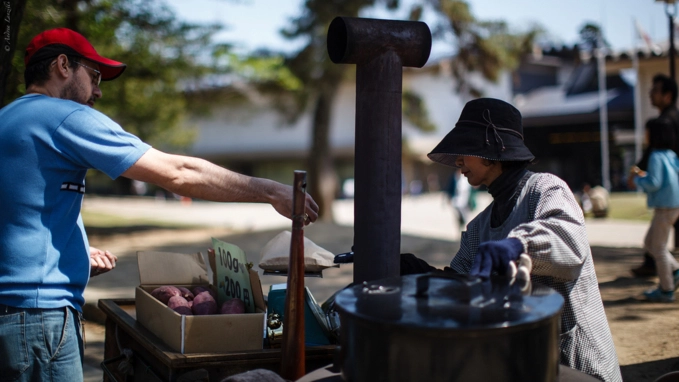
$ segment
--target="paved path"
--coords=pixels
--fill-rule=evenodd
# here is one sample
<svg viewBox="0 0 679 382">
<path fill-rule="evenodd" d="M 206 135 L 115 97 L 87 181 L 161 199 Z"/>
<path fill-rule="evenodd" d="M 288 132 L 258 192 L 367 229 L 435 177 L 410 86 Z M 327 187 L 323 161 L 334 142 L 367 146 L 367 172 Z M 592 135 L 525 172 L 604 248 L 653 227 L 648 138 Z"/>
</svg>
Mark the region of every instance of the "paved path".
<svg viewBox="0 0 679 382">
<path fill-rule="evenodd" d="M 87 303 L 94 303 L 102 298 L 130 298 L 134 296 L 134 288 L 140 283 L 135 251 L 165 251 L 185 253 L 204 252 L 210 244 L 210 237 L 216 237 L 239 246 L 244 250 L 249 260 L 257 264 L 261 250 L 268 241 L 281 231 L 291 229 L 291 222 L 279 215 L 270 205 L 197 202 L 186 204 L 174 201 L 158 201 L 148 198 L 97 198 L 87 197 L 82 210 L 133 218 L 139 225 L 139 229 L 134 227 L 123 234 L 98 236 L 89 232 L 91 244 L 113 251 L 119 258 L 116 270 L 91 280 L 85 293 Z M 454 221 L 452 209 L 441 194 L 428 194 L 414 197 L 404 197 L 402 205 L 402 227 L 401 252 L 428 256 L 427 261 L 438 267 L 446 266 L 459 247 L 460 229 Z M 321 223 L 313 224 L 305 229 L 305 236 L 334 254 L 349 251 L 353 238 L 353 200 L 339 200 L 334 203 L 335 224 Z M 588 219 L 586 223 L 590 245 L 594 247 L 623 248 L 640 248 L 647 226 L 646 222 L 616 221 L 605 219 Z M 309 285 L 321 302 L 334 292 L 352 281 L 353 266 L 343 266 L 342 270 L 328 269 L 324 279 L 309 280 Z M 143 232 L 144 223 L 150 220 L 171 222 L 200 226 L 191 230 L 179 230 L 154 231 L 152 235 Z M 273 276 L 261 277 L 265 293 L 272 283 L 285 282 L 284 278 Z M 490 200 L 487 194 L 480 194 L 479 210 L 486 207 Z"/>
<path fill-rule="evenodd" d="M 85 200 L 83 210 L 138 219 L 142 221 L 149 220 L 164 221 L 209 227 L 231 229 L 236 232 L 249 232 L 276 229 L 290 229 L 290 221 L 276 213 L 270 205 L 262 204 L 195 202 L 186 205 L 176 201 L 159 201 L 149 198 L 101 198 L 88 196 Z M 454 221 L 453 209 L 440 192 L 415 196 L 404 196 L 402 204 L 402 233 L 417 236 L 442 240 L 458 241 L 460 229 Z M 623 247 L 641 247 L 648 223 L 635 221 L 619 221 L 608 219 L 588 219 L 586 223 L 589 241 L 592 246 Z M 353 199 L 337 200 L 333 206 L 335 223 L 346 226 L 353 226 Z M 477 213 L 487 206 L 490 201 L 489 194 L 479 192 Z"/>
</svg>

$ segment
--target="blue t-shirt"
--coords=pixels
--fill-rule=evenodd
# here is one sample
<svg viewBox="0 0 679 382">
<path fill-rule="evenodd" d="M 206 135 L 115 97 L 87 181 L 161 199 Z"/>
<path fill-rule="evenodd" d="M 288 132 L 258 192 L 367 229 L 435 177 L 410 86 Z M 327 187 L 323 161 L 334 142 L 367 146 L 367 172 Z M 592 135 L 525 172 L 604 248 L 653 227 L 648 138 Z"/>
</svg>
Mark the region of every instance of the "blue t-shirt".
<svg viewBox="0 0 679 382">
<path fill-rule="evenodd" d="M 80 214 L 85 188 L 85 176 L 88 169 L 97 169 L 115 179 L 133 165 L 150 147 L 101 113 L 87 106 L 71 101 L 31 93 L 16 100 L 0 110 L 0 202 L 3 206 L 0 210 L 0 304 L 26 308 L 55 308 L 70 306 L 80 310 L 84 302 L 83 291 L 89 279 L 89 246 Z"/>
<path fill-rule="evenodd" d="M 647 170 L 647 176 L 643 177 L 638 176 L 634 178 L 635 183 L 647 193 L 647 206 L 650 208 L 675 208 L 679 207 L 679 160 L 673 150 L 667 149 L 654 149 L 649 156 Z"/>
</svg>

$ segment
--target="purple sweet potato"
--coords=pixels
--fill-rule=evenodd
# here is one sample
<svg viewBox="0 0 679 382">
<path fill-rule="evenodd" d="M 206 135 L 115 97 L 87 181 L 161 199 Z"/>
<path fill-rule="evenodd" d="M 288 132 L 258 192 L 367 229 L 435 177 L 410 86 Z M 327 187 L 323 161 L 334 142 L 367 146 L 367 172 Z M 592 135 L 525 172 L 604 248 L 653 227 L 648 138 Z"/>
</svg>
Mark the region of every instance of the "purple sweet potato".
<svg viewBox="0 0 679 382">
<path fill-rule="evenodd" d="M 203 291 L 195 296 L 193 302 L 192 310 L 194 315 L 211 315 L 217 313 L 217 304 L 215 300 L 209 292 L 210 291 Z"/>
<path fill-rule="evenodd" d="M 185 298 L 188 301 L 192 301 L 194 297 L 194 294 L 188 289 L 184 287 L 181 287 L 177 286 L 177 289 L 179 289 L 181 293 L 181 296 Z"/>
<path fill-rule="evenodd" d="M 245 313 L 245 307 L 244 303 L 241 299 L 237 298 L 233 298 L 226 301 L 221 305 L 220 310 L 220 314 L 240 314 Z"/>
<path fill-rule="evenodd" d="M 202 286 L 195 286 L 197 287 L 193 287 L 192 290 L 194 297 L 201 293 L 201 292 L 208 291 L 213 298 L 214 299 L 216 300 L 217 298 L 216 294 L 213 290 L 208 287 Z"/>
<path fill-rule="evenodd" d="M 174 296 L 182 296 L 180 291 L 177 287 L 166 285 L 168 286 L 162 286 L 153 290 L 151 293 L 151 295 L 160 301 L 167 305 L 170 298 Z"/>
<path fill-rule="evenodd" d="M 180 296 L 174 296 L 169 299 L 168 303 L 168 307 L 172 309 L 178 313 L 184 315 L 192 315 L 192 310 L 188 302 L 184 297 Z"/>
</svg>

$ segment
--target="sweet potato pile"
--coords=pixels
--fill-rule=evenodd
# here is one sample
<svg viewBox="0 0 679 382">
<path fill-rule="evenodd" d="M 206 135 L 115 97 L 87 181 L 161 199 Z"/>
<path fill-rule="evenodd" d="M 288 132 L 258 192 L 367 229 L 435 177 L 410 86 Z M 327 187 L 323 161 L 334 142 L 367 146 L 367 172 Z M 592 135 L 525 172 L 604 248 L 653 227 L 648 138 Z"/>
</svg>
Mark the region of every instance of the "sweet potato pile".
<svg viewBox="0 0 679 382">
<path fill-rule="evenodd" d="M 233 298 L 225 302 L 218 308 L 216 300 L 216 293 L 207 287 L 199 286 L 194 287 L 190 290 L 186 288 L 167 285 L 154 289 L 151 293 L 151 295 L 178 313 L 184 315 L 202 315 L 225 314 L 240 314 L 245 313 L 245 306 L 243 301 L 237 298 Z"/>
</svg>

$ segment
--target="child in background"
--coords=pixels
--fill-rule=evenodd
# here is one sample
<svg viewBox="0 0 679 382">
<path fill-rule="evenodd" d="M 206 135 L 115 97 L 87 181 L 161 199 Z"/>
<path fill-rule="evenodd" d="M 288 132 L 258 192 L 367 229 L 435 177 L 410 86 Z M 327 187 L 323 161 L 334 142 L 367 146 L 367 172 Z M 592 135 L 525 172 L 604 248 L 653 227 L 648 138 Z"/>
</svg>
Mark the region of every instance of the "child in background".
<svg viewBox="0 0 679 382">
<path fill-rule="evenodd" d="M 673 150 L 676 137 L 673 127 L 669 124 L 657 123 L 649 126 L 647 130 L 648 146 L 650 153 L 648 160 L 647 171 L 642 171 L 636 166 L 632 167 L 630 180 L 634 182 L 630 188 L 637 186 L 647 193 L 647 206 L 654 209 L 653 217 L 644 241 L 644 249 L 654 258 L 660 282 L 658 288 L 644 292 L 644 296 L 648 301 L 657 302 L 675 302 L 674 292 L 679 285 L 679 264 L 666 247 L 670 232 L 679 215 L 679 160 Z"/>
</svg>

